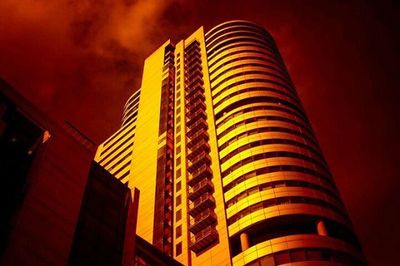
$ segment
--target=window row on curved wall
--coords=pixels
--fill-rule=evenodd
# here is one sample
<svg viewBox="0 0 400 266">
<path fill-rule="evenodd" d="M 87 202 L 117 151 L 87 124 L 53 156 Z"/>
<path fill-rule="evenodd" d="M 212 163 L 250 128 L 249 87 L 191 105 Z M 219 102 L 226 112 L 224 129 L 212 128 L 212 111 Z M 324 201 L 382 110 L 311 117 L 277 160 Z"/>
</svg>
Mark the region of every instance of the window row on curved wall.
<svg viewBox="0 0 400 266">
<path fill-rule="evenodd" d="M 318 164 L 322 164 L 325 168 L 326 166 L 324 159 L 320 153 L 310 146 L 299 142 L 294 140 L 282 138 L 263 138 L 244 143 L 244 145 L 237 147 L 233 150 L 224 156 L 220 156 L 220 163 L 222 164 L 232 158 L 236 155 L 240 153 L 249 149 L 266 145 L 282 144 L 300 148 L 304 149 L 308 151 L 310 156 L 315 156 L 319 160 Z"/>
<path fill-rule="evenodd" d="M 238 99 L 237 101 L 230 103 L 226 106 L 223 108 L 218 109 L 220 110 L 216 110 L 215 116 L 216 120 L 218 120 L 222 117 L 228 113 L 245 105 L 255 104 L 260 103 L 274 103 L 279 105 L 283 105 L 292 109 L 297 112 L 298 115 L 304 118 L 306 117 L 305 113 L 304 112 L 300 107 L 295 104 L 283 99 L 276 97 L 260 95 L 254 96 L 253 94 L 251 97 L 241 98 L 243 99 Z M 253 89 L 249 89 L 250 93 Z"/>
<path fill-rule="evenodd" d="M 262 175 L 264 174 L 280 172 L 297 172 L 307 174 L 319 178 L 335 187 L 335 185 L 332 180 L 330 175 L 325 175 L 315 170 L 306 167 L 293 165 L 276 165 L 274 166 L 268 166 L 250 171 L 236 178 L 229 183 L 224 185 L 223 189 L 224 193 L 228 191 L 237 185 L 253 177 Z"/>
<path fill-rule="evenodd" d="M 231 61 L 233 61 L 237 58 L 239 54 L 255 54 L 262 57 L 270 63 L 280 68 L 285 68 L 283 62 L 279 59 L 273 54 L 263 46 L 255 43 L 240 42 L 242 43 L 237 43 L 232 45 L 228 47 L 222 52 L 218 54 L 218 57 L 209 58 L 209 70 L 211 75 L 221 67 L 227 64 Z M 259 49 L 249 49 L 254 47 Z M 221 62 L 218 66 L 217 64 Z"/>
<path fill-rule="evenodd" d="M 219 82 L 219 83 L 212 86 L 212 91 L 216 91 L 219 87 L 229 81 L 238 77 L 241 77 L 251 75 L 260 75 L 260 77 L 251 77 L 256 79 L 257 78 L 264 79 L 267 81 L 282 87 L 288 90 L 289 91 L 294 91 L 293 85 L 284 80 L 280 77 L 270 72 L 264 71 L 251 70 L 249 71 L 244 71 L 237 73 L 229 75 L 224 79 L 220 81 Z M 214 98 L 218 95 L 214 94 L 213 96 Z M 266 76 L 269 78 L 264 78 L 264 76 Z M 283 83 L 280 82 L 282 81 Z"/>
<path fill-rule="evenodd" d="M 126 145 L 124 148 L 117 153 L 116 154 L 112 153 L 109 154 L 103 157 L 99 162 L 103 167 L 106 167 L 116 159 L 133 146 L 134 142 L 133 138 L 134 136 L 133 134 L 132 138 L 128 138 L 117 147 L 116 150 L 117 150 L 125 145 Z"/>
<path fill-rule="evenodd" d="M 288 87 L 293 86 L 288 79 L 282 79 L 279 75 L 273 74 L 273 73 L 261 70 L 256 70 L 254 69 L 259 69 L 259 67 L 255 68 L 244 68 L 239 70 L 233 71 L 231 72 L 233 73 L 224 72 L 224 79 L 213 86 L 213 87 L 216 91 L 220 86 L 226 84 L 230 84 L 224 86 L 228 86 L 227 87 L 231 84 L 225 82 L 232 80 L 239 76 L 254 75 L 260 76 L 261 78 L 265 78 L 268 80 L 270 80 L 276 84 L 282 92 L 289 93 L 293 91 L 293 89 L 288 89 Z M 226 91 L 223 86 L 222 89 L 215 93 L 214 97 L 218 97 L 220 95 L 225 91 Z M 239 68 L 241 67 L 239 64 Z M 235 83 L 237 82 L 232 82 Z"/>
<path fill-rule="evenodd" d="M 224 102 L 240 94 L 248 92 L 258 92 L 262 95 L 254 95 L 246 98 L 250 98 L 255 102 L 271 102 L 283 104 L 288 106 L 297 111 L 301 116 L 306 117 L 306 116 L 299 101 L 293 101 L 294 97 L 290 97 L 285 95 L 280 97 L 276 96 L 269 95 L 265 95 L 265 92 L 277 93 L 283 95 L 283 93 L 279 93 L 271 90 L 269 86 L 263 86 L 251 85 L 247 83 L 269 83 L 275 85 L 277 85 L 269 80 L 265 79 L 247 79 L 245 80 L 239 81 L 227 86 L 221 90 L 221 93 L 218 93 L 213 96 L 214 102 L 214 109 L 218 109 L 219 106 Z M 240 85 L 244 85 L 247 84 L 247 86 L 242 90 L 237 90 L 233 91 L 228 95 L 219 100 L 217 98 L 220 94 L 232 88 L 236 88 Z M 249 104 L 254 103 L 247 99 L 243 99 L 243 98 L 238 101 L 230 104 L 232 109 L 239 105 L 244 103 Z M 226 106 L 223 110 L 216 111 L 216 118 L 217 120 L 222 116 L 221 111 L 227 112 L 231 110 L 225 110 Z M 280 87 L 271 88 L 275 90 Z M 282 91 L 286 93 L 288 91 Z"/>
<path fill-rule="evenodd" d="M 271 35 L 261 27 L 255 25 L 245 24 L 235 24 L 237 25 L 232 25 L 225 27 L 217 32 L 212 33 L 211 35 L 207 35 L 210 33 L 206 33 L 206 47 L 208 48 L 214 43 L 218 42 L 221 38 L 223 36 L 229 33 L 241 31 L 239 32 L 252 32 L 257 33 L 267 38 L 273 43 L 273 39 Z"/>
<path fill-rule="evenodd" d="M 300 114 L 300 115 L 297 113 L 288 108 L 284 107 L 281 105 L 276 105 L 275 103 L 269 104 L 271 103 L 267 103 L 263 105 L 256 104 L 258 105 L 253 104 L 245 105 L 244 106 L 244 107 L 239 109 L 239 107 L 237 108 L 227 116 L 220 120 L 216 123 L 217 127 L 221 126 L 228 122 L 229 120 L 247 113 L 251 113 L 259 111 L 276 111 L 283 112 L 289 115 L 289 117 L 295 119 L 295 120 L 300 119 L 302 120 L 305 125 L 309 125 L 309 121 L 305 119 L 305 117 Z M 249 91 L 253 90 L 249 87 Z M 264 89 L 269 90 L 269 87 Z M 261 88 L 262 90 L 265 88 Z M 248 106 L 250 107 L 245 107 Z"/>
<path fill-rule="evenodd" d="M 248 27 L 248 28 L 256 30 L 263 33 L 272 39 L 272 36 L 262 27 L 254 23 L 247 21 L 232 21 L 230 22 L 229 22 L 218 25 L 207 32 L 205 33 L 205 37 L 206 43 L 210 43 L 211 41 L 225 30 L 229 30 L 233 27 Z"/>
<path fill-rule="evenodd" d="M 353 232 L 350 224 L 343 224 L 338 221 L 316 215 L 302 214 L 292 214 L 272 217 L 247 227 L 242 231 L 230 236 L 230 246 L 232 251 L 232 255 L 235 256 L 242 252 L 240 242 L 240 235 L 243 231 L 247 234 L 250 246 L 254 246 L 269 240 L 292 236 L 295 237 L 291 239 L 300 241 L 309 239 L 307 244 L 304 243 L 304 248 L 310 248 L 310 240 L 315 243 L 315 241 L 328 241 L 328 246 L 332 249 L 338 248 L 343 251 L 347 251 L 351 254 L 357 256 L 358 251 L 361 251 L 361 247 L 359 242 Z M 318 232 L 317 225 L 322 220 L 329 236 L 321 236 Z M 347 246 L 349 243 L 352 247 Z"/>
<path fill-rule="evenodd" d="M 134 118 L 124 125 L 112 136 L 106 140 L 103 144 L 103 148 L 107 146 L 109 146 L 106 148 L 108 148 L 119 141 L 121 139 L 124 137 L 136 127 L 132 127 L 134 128 L 127 130 L 128 129 L 137 119 L 137 117 L 134 117 Z M 117 135 L 121 134 L 121 133 L 126 130 L 128 132 L 125 132 L 123 136 L 116 138 Z M 105 152 L 104 149 L 101 153 L 102 154 L 106 153 Z"/>
<path fill-rule="evenodd" d="M 207 44 L 207 51 L 209 56 L 211 56 L 223 48 L 228 44 L 232 43 L 231 41 L 239 39 L 250 39 L 256 42 L 264 44 L 270 50 L 275 53 L 277 52 L 277 48 L 271 40 L 271 39 L 263 35 L 256 32 L 248 31 L 233 31 L 235 32 L 230 32 L 225 34 L 221 36 L 219 36 L 220 40 L 211 44 Z"/>
<path fill-rule="evenodd" d="M 298 127 L 299 128 L 299 132 L 304 132 L 300 129 L 304 129 L 307 133 L 308 132 L 312 137 L 313 133 L 310 128 L 307 127 L 301 123 L 298 122 L 294 120 L 283 117 L 277 116 L 259 116 L 257 117 L 253 117 L 246 119 L 243 120 L 230 126 L 223 131 L 219 133 L 217 137 L 219 138 L 219 139 L 228 134 L 233 130 L 241 126 L 250 124 L 255 122 L 270 121 L 276 121 L 288 123 Z"/>
<path fill-rule="evenodd" d="M 259 154 L 252 155 L 241 160 L 235 163 L 225 170 L 221 172 L 222 179 L 223 178 L 234 172 L 234 171 L 251 163 L 257 163 L 257 161 L 274 158 L 288 158 L 297 159 L 303 162 L 311 163 L 311 165 L 315 167 L 315 169 L 325 174 L 329 175 L 329 172 L 324 164 L 317 160 L 313 158 L 300 153 L 291 152 L 285 151 L 274 151 L 270 152 L 263 152 Z"/>
<path fill-rule="evenodd" d="M 212 52 L 213 47 L 228 39 L 230 39 L 234 37 L 240 37 L 245 36 L 254 37 L 266 42 L 271 45 L 271 48 L 275 46 L 271 38 L 270 37 L 265 35 L 264 32 L 259 32 L 259 31 L 246 28 L 231 28 L 230 30 L 226 30 L 223 34 L 219 34 L 217 38 L 212 41 L 208 41 L 206 45 L 207 50 L 211 50 Z"/>
<path fill-rule="evenodd" d="M 255 60 L 250 60 L 250 62 L 244 63 L 240 62 L 243 61 L 242 58 L 238 58 L 236 62 L 235 63 L 237 64 L 234 64 L 228 68 L 225 69 L 216 75 L 215 76 L 211 75 L 210 76 L 210 82 L 212 83 L 222 76 L 234 70 L 250 67 L 264 68 L 268 70 L 273 72 L 273 75 L 279 77 L 289 84 L 291 84 L 291 81 L 287 74 L 283 71 L 273 66 L 268 65 L 264 60 L 264 63 L 259 63 Z M 221 66 L 220 69 L 222 68 Z"/>
<path fill-rule="evenodd" d="M 250 37 L 239 37 L 231 39 L 230 39 L 223 42 L 219 44 L 212 50 L 207 50 L 207 54 L 209 61 L 212 61 L 214 57 L 218 55 L 221 50 L 225 50 L 229 45 L 234 44 L 246 42 L 253 42 L 263 46 L 266 50 L 273 54 L 277 52 L 274 47 L 270 47 L 272 46 L 267 42 L 259 40 L 261 39 Z"/>
<path fill-rule="evenodd" d="M 102 150 L 100 155 L 102 156 L 106 154 L 108 151 L 110 154 L 114 151 L 119 150 L 117 149 L 123 145 L 124 144 L 119 144 L 116 148 L 115 144 L 116 146 L 119 142 L 120 141 L 125 138 L 129 135 L 133 133 L 132 132 L 136 127 L 136 125 L 133 126 L 133 127 L 128 130 L 123 134 L 122 134 L 116 138 L 115 138 L 113 142 Z M 130 137 L 123 142 L 125 142 L 134 136 L 135 135 L 134 132 L 132 136 L 128 136 Z M 133 120 L 132 123 L 134 122 Z M 135 120 L 136 122 L 136 119 Z"/>
<path fill-rule="evenodd" d="M 333 265 L 345 265 L 360 266 L 365 264 L 352 256 L 345 253 L 333 250 L 327 249 L 307 248 L 305 249 L 297 249 L 282 251 L 265 256 L 251 263 L 245 265 L 248 266 L 254 266 L 277 265 L 288 264 L 296 262 L 323 262 L 336 263 Z"/>
<path fill-rule="evenodd" d="M 317 145 L 316 144 L 315 140 L 309 138 L 300 132 L 298 131 L 287 128 L 281 127 L 256 127 L 256 128 L 240 133 L 227 140 L 222 144 L 219 147 L 220 152 L 222 151 L 230 145 L 239 140 L 242 138 L 251 136 L 257 134 L 270 132 L 285 133 L 293 135 L 299 137 L 303 138 L 305 143 L 310 144 L 306 141 L 312 142 L 315 145 Z"/>
<path fill-rule="evenodd" d="M 344 214 L 343 210 L 332 204 L 328 202 L 323 200 L 310 197 L 298 196 L 287 196 L 285 197 L 277 197 L 262 201 L 252 205 L 238 212 L 231 217 L 227 219 L 227 225 L 231 225 L 245 216 L 262 209 L 265 209 L 274 206 L 288 204 L 306 204 L 313 205 L 333 211 L 341 216 L 346 219 L 349 218 Z"/>
<path fill-rule="evenodd" d="M 259 184 L 253 187 L 251 187 L 243 191 L 231 198 L 225 202 L 226 207 L 228 208 L 234 205 L 241 200 L 256 193 L 266 190 L 271 189 L 283 187 L 289 187 L 308 188 L 325 193 L 333 198 L 335 198 L 338 202 L 342 202 L 339 197 L 338 192 L 331 189 L 328 189 L 320 185 L 305 181 L 295 180 L 277 180 L 275 181 L 267 182 Z"/>
</svg>

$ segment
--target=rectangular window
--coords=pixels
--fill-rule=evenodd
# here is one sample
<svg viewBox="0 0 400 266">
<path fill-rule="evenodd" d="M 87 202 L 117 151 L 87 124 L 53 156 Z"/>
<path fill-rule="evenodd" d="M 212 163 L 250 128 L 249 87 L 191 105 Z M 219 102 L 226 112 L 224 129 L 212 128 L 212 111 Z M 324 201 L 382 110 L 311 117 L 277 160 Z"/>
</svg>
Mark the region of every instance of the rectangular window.
<svg viewBox="0 0 400 266">
<path fill-rule="evenodd" d="M 182 234 L 182 226 L 180 225 L 176 227 L 176 238 L 179 238 Z"/>
<path fill-rule="evenodd" d="M 176 206 L 179 206 L 181 204 L 182 200 L 181 195 L 178 195 L 176 198 Z"/>
<path fill-rule="evenodd" d="M 182 217 L 182 213 L 180 208 L 176 213 L 176 222 L 180 221 Z"/>
<path fill-rule="evenodd" d="M 179 242 L 176 246 L 176 256 L 180 256 L 178 255 L 182 254 L 182 242 Z"/>
</svg>

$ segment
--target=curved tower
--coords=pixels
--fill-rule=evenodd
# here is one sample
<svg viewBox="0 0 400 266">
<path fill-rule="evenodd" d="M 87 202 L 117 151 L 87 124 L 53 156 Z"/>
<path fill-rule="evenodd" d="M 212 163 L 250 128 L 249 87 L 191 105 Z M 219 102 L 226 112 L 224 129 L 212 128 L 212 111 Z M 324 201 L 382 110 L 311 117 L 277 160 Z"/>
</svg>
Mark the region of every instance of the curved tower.
<svg viewBox="0 0 400 266">
<path fill-rule="evenodd" d="M 245 21 L 232 21 L 218 25 L 205 34 L 210 81 L 222 182 L 229 239 L 234 264 L 245 264 L 258 265 L 256 261 L 264 261 L 279 264 L 320 260 L 343 262 L 356 264 L 359 257 L 360 247 L 352 231 L 350 222 L 328 167 L 324 159 L 310 124 L 274 40 L 268 32 L 258 25 Z"/>
<path fill-rule="evenodd" d="M 359 244 L 331 174 L 275 42 L 265 29 L 249 21 L 230 21 L 219 25 L 205 33 L 202 27 L 187 38 L 175 44 L 168 41 L 146 59 L 141 87 L 128 101 L 125 109 L 122 128 L 99 147 L 96 160 L 124 183 L 141 191 L 137 232 L 140 236 L 185 265 L 361 265 L 365 263 Z"/>
</svg>

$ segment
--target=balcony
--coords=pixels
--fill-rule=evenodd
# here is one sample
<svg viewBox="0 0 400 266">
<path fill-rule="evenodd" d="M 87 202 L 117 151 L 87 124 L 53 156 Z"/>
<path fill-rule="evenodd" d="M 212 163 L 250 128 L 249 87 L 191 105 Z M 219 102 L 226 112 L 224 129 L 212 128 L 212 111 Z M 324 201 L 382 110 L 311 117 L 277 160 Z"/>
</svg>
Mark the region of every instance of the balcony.
<svg viewBox="0 0 400 266">
<path fill-rule="evenodd" d="M 193 134 L 190 138 L 190 139 L 187 143 L 187 147 L 190 149 L 194 146 L 199 142 L 202 140 L 207 140 L 209 139 L 209 135 L 208 135 L 207 131 L 203 130 L 205 131 L 200 131 L 195 134 Z"/>
<path fill-rule="evenodd" d="M 188 76 L 189 80 L 194 80 L 196 78 L 202 78 L 203 76 L 203 74 L 201 66 L 197 65 L 199 66 L 191 66 L 191 69 L 189 70 L 189 74 Z"/>
<path fill-rule="evenodd" d="M 204 92 L 198 91 L 194 93 L 189 96 L 187 94 L 186 98 L 187 102 L 186 101 L 186 106 L 190 106 L 194 104 L 194 103 L 200 99 L 201 100 L 204 102 L 205 101 L 205 97 L 203 93 Z"/>
<path fill-rule="evenodd" d="M 203 151 L 209 152 L 210 151 L 210 147 L 207 141 L 203 139 L 201 140 L 190 149 L 190 153 L 187 156 L 188 159 L 191 160 L 195 157 L 197 156 Z"/>
<path fill-rule="evenodd" d="M 192 124 L 188 127 L 187 136 L 188 137 L 190 138 L 197 133 L 203 130 L 203 131 L 207 131 L 208 127 L 208 126 L 204 118 L 200 118 L 202 119 L 196 120 L 198 121 L 193 124 Z"/>
<path fill-rule="evenodd" d="M 219 238 L 217 230 L 212 226 L 209 226 L 197 234 L 191 237 L 191 240 L 190 249 L 197 254 L 203 251 L 209 247 L 213 244 L 217 242 Z"/>
<path fill-rule="evenodd" d="M 196 63 L 201 63 L 201 59 L 200 55 L 194 55 L 190 57 L 189 60 L 186 61 L 186 65 L 189 67 L 190 67 Z"/>
<path fill-rule="evenodd" d="M 200 166 L 204 164 L 210 164 L 211 162 L 211 158 L 209 154 L 206 152 L 204 151 L 199 154 L 199 155 L 195 157 L 190 161 L 188 163 L 188 171 L 192 173 Z"/>
<path fill-rule="evenodd" d="M 205 193 L 200 197 L 196 199 L 192 202 L 189 205 L 189 212 L 187 213 L 193 217 L 197 216 L 198 215 L 202 212 L 208 209 L 215 207 L 215 200 L 213 196 L 209 193 Z"/>
<path fill-rule="evenodd" d="M 184 73 L 187 73 L 187 77 L 190 79 L 192 79 L 195 73 L 200 71 L 201 73 L 201 75 L 203 75 L 202 71 L 202 67 L 201 62 L 200 60 L 196 60 L 190 65 L 185 69 L 188 70 Z"/>
<path fill-rule="evenodd" d="M 186 96 L 187 98 L 191 97 L 192 94 L 196 92 L 199 92 L 204 93 L 204 87 L 200 84 L 196 85 L 198 86 L 191 87 L 186 89 Z"/>
<path fill-rule="evenodd" d="M 204 82 L 201 76 L 195 76 L 194 78 L 189 81 L 188 86 L 191 87 L 195 87 L 195 85 L 203 85 L 204 83 Z"/>
<path fill-rule="evenodd" d="M 215 225 L 217 222 L 217 217 L 213 210 L 209 209 L 207 209 L 198 215 L 193 219 L 192 220 L 189 229 L 189 231 L 193 233 L 194 234 L 196 234 L 207 227 L 211 225 Z"/>
<path fill-rule="evenodd" d="M 206 106 L 204 102 L 200 99 L 196 99 L 198 100 L 191 103 L 193 104 L 187 105 L 186 104 L 187 110 L 187 114 L 190 115 L 193 113 L 194 113 L 199 110 L 203 110 L 204 111 L 206 110 Z"/>
<path fill-rule="evenodd" d="M 186 125 L 189 127 L 191 127 L 191 125 L 201 119 L 207 120 L 206 119 L 207 117 L 205 111 L 201 110 L 199 110 L 194 113 L 193 113 L 189 115 L 188 113 L 188 119 Z"/>
<path fill-rule="evenodd" d="M 189 186 L 193 187 L 197 185 L 202 179 L 207 178 L 211 178 L 212 172 L 208 164 L 204 164 L 194 171 L 192 172 L 191 177 L 188 182 Z"/>
<path fill-rule="evenodd" d="M 211 180 L 207 178 L 202 180 L 189 189 L 189 193 L 188 198 L 192 201 L 197 198 L 201 195 L 208 192 L 210 193 L 214 191 L 214 186 Z"/>
</svg>

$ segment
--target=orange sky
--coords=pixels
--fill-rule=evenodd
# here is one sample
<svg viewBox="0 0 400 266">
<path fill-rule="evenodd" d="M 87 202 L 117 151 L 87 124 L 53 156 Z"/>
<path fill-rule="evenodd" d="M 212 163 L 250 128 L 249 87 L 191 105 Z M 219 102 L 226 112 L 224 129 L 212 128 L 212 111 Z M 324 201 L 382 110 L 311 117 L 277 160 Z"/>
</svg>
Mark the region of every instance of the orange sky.
<svg viewBox="0 0 400 266">
<path fill-rule="evenodd" d="M 396 217 L 400 204 L 397 190 L 400 184 L 400 167 L 398 151 L 400 147 L 400 112 L 397 107 L 400 98 L 398 69 L 399 55 L 399 5 L 386 0 L 378 4 L 366 4 L 362 1 L 301 1 L 243 1 L 123 0 L 60 0 L 56 1 L 34 0 L 1 0 L 0 8 L 0 76 L 8 81 L 25 96 L 60 121 L 69 120 L 95 141 L 99 143 L 119 127 L 123 105 L 131 93 L 139 87 L 143 62 L 146 57 L 167 39 L 178 40 L 188 35 L 203 24 L 207 29 L 223 21 L 231 19 L 247 19 L 264 25 L 274 36 L 304 105 L 337 183 L 371 265 L 391 265 L 397 253 L 395 242 L 400 236 Z"/>
</svg>

